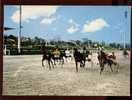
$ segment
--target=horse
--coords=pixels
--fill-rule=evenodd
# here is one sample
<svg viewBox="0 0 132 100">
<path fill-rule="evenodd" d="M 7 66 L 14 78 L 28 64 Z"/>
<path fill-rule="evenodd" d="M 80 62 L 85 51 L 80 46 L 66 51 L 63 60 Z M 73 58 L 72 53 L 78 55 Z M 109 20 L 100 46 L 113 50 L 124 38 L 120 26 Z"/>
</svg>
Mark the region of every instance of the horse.
<svg viewBox="0 0 132 100">
<path fill-rule="evenodd" d="M 65 54 L 64 51 L 60 50 L 59 48 L 59 51 L 57 47 L 53 52 L 52 50 L 52 58 L 54 62 L 54 66 L 55 65 L 57 64 L 55 63 L 59 61 L 59 65 L 60 63 L 63 67 L 64 62 L 64 58 Z"/>
<path fill-rule="evenodd" d="M 65 58 L 67 63 L 69 61 L 69 57 L 71 61 L 72 59 L 72 54 L 68 49 L 66 50 L 65 51 Z"/>
<path fill-rule="evenodd" d="M 92 52 L 91 52 L 84 47 L 82 51 L 81 49 L 81 52 L 85 59 L 83 59 L 84 61 L 84 68 L 85 66 L 86 61 L 91 62 L 91 66 L 93 66 L 92 56 Z"/>
<path fill-rule="evenodd" d="M 86 59 L 86 61 L 91 62 L 92 62 L 91 56 L 92 58 L 92 52 L 91 52 L 87 50 L 85 51 L 84 49 L 83 54 L 85 55 Z"/>
<path fill-rule="evenodd" d="M 44 67 L 43 61 L 44 62 L 46 59 L 48 61 L 49 69 L 50 71 L 51 69 L 51 63 L 53 68 L 54 68 L 54 66 L 52 60 L 52 55 L 50 51 L 47 51 L 49 50 L 45 47 L 43 47 L 42 50 L 43 55 L 42 60 L 42 67 Z"/>
<path fill-rule="evenodd" d="M 100 52 L 99 54 L 98 52 L 98 56 L 99 64 L 101 69 L 100 72 L 100 76 L 104 69 L 105 64 L 106 65 L 107 64 L 110 68 L 113 73 L 112 65 L 117 65 L 117 72 L 119 68 L 119 65 L 116 61 L 112 60 L 114 58 L 112 56 L 108 56 L 105 52 L 101 51 Z"/>
<path fill-rule="evenodd" d="M 129 52 L 128 54 L 127 50 L 123 50 L 123 55 L 125 58 L 129 57 Z"/>
<path fill-rule="evenodd" d="M 73 53 L 74 57 L 76 66 L 76 70 L 78 73 L 78 63 L 80 63 L 80 67 L 85 67 L 86 57 L 86 55 L 85 54 L 78 51 L 77 48 L 74 48 L 74 55 Z"/>
</svg>

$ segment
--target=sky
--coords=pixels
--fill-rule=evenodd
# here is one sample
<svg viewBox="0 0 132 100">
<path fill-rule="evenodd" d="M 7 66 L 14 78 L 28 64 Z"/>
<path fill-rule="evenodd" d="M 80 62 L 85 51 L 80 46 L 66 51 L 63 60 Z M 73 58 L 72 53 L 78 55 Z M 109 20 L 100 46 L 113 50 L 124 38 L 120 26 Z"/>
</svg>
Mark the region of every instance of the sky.
<svg viewBox="0 0 132 100">
<path fill-rule="evenodd" d="M 37 5 L 33 6 L 29 5 L 24 5 L 26 6 L 22 6 L 22 27 L 23 25 L 21 36 L 31 37 L 32 38 L 36 36 L 43 38 L 47 40 L 53 40 L 57 39 L 66 41 L 73 40 L 81 40 L 85 38 L 95 41 L 104 41 L 107 43 L 114 42 L 119 43 L 123 43 L 124 39 L 123 35 L 124 37 L 125 35 L 125 42 L 130 44 L 130 33 L 131 25 L 130 27 L 131 17 L 131 7 L 129 6 L 45 6 L 41 6 Z M 12 34 L 17 36 L 19 32 L 19 6 L 13 5 L 8 5 L 4 6 L 4 26 L 8 27 L 12 27 L 16 29 L 12 30 L 6 31 L 3 33 L 7 35 Z M 125 18 L 125 12 L 127 12 L 127 16 Z"/>
</svg>

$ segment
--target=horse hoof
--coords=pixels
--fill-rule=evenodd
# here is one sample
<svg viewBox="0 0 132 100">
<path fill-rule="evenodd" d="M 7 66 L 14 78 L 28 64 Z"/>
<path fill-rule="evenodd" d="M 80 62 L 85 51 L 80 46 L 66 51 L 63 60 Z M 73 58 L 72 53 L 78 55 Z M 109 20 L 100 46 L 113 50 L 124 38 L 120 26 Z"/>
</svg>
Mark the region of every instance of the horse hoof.
<svg viewBox="0 0 132 100">
<path fill-rule="evenodd" d="M 119 71 L 120 70 L 115 71 L 118 73 Z"/>
</svg>

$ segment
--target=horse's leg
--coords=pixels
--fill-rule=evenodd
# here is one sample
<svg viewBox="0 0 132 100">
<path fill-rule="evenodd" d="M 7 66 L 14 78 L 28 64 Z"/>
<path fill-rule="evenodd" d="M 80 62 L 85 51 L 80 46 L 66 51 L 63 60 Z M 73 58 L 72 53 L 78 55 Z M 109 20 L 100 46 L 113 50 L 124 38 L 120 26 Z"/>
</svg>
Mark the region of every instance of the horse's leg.
<svg viewBox="0 0 132 100">
<path fill-rule="evenodd" d="M 101 63 L 100 59 L 98 64 L 100 65 L 101 68 Z"/>
<path fill-rule="evenodd" d="M 84 63 L 83 65 L 83 60 L 81 60 L 80 63 L 80 67 L 83 67 Z"/>
<path fill-rule="evenodd" d="M 54 65 L 52 59 L 50 59 L 50 61 L 52 65 L 53 69 L 54 67 Z"/>
<path fill-rule="evenodd" d="M 59 60 L 59 64 L 62 65 L 62 58 L 60 56 Z"/>
<path fill-rule="evenodd" d="M 72 56 L 70 56 L 70 63 L 72 60 Z"/>
<path fill-rule="evenodd" d="M 51 70 L 50 60 L 48 60 L 49 70 Z"/>
<path fill-rule="evenodd" d="M 64 58 L 62 58 L 62 62 L 64 65 Z"/>
<path fill-rule="evenodd" d="M 60 66 L 61 63 L 61 58 L 59 56 L 58 60 Z"/>
<path fill-rule="evenodd" d="M 127 59 L 129 57 L 129 53 L 127 53 Z"/>
<path fill-rule="evenodd" d="M 71 60 L 72 62 L 74 58 L 75 57 L 71 56 Z"/>
<path fill-rule="evenodd" d="M 53 62 L 54 60 L 54 65 L 56 65 L 55 61 L 56 59 L 54 57 Z"/>
<path fill-rule="evenodd" d="M 86 59 L 86 57 L 84 60 L 83 67 L 85 67 Z"/>
<path fill-rule="evenodd" d="M 93 61 L 91 59 L 91 67 L 93 67 Z"/>
<path fill-rule="evenodd" d="M 119 72 L 119 63 L 115 62 L 113 63 L 116 67 L 117 65 L 117 71 L 115 72 Z"/>
<path fill-rule="evenodd" d="M 61 64 L 63 68 L 64 62 L 64 60 L 62 56 L 61 60 Z"/>
<path fill-rule="evenodd" d="M 111 62 L 109 65 L 112 72 L 113 72 L 112 66 Z"/>
<path fill-rule="evenodd" d="M 66 55 L 65 59 L 66 57 L 66 62 L 68 62 L 68 57 Z"/>
<path fill-rule="evenodd" d="M 119 63 L 117 63 L 117 72 L 119 72 Z"/>
<path fill-rule="evenodd" d="M 42 67 L 44 67 L 43 60 L 44 62 L 44 58 L 42 58 Z"/>
<path fill-rule="evenodd" d="M 76 72 L 78 72 L 78 63 L 79 62 L 75 61 L 76 65 Z"/>
<path fill-rule="evenodd" d="M 85 65 L 86 61 L 84 60 L 83 68 L 84 66 L 85 68 Z"/>
<path fill-rule="evenodd" d="M 100 76 L 103 71 L 104 69 L 104 66 L 102 66 L 100 72 Z"/>
<path fill-rule="evenodd" d="M 100 64 L 101 69 L 100 72 L 100 76 L 103 71 L 104 69 L 104 64 Z"/>
<path fill-rule="evenodd" d="M 43 60 L 42 58 L 42 67 L 44 67 Z"/>
<path fill-rule="evenodd" d="M 93 59 L 92 60 L 93 55 L 92 54 L 91 61 L 91 65 L 92 69 L 93 67 L 94 62 L 92 61 Z"/>
</svg>

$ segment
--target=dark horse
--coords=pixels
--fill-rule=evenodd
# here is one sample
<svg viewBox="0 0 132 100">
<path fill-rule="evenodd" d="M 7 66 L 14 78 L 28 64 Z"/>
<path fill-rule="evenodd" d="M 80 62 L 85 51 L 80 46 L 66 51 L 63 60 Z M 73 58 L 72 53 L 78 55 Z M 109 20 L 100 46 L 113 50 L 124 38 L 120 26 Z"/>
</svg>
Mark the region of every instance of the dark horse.
<svg viewBox="0 0 132 100">
<path fill-rule="evenodd" d="M 44 67 L 43 61 L 46 60 L 48 61 L 49 68 L 51 71 L 51 63 L 53 68 L 54 68 L 54 66 L 52 60 L 52 53 L 44 46 L 43 45 L 42 51 L 43 55 L 42 60 L 42 66 Z"/>
<path fill-rule="evenodd" d="M 125 58 L 129 57 L 129 54 L 125 48 L 123 51 L 123 54 Z"/>
<path fill-rule="evenodd" d="M 109 57 L 105 52 L 101 51 L 100 52 L 99 54 L 98 52 L 98 58 L 101 70 L 100 71 L 100 75 L 102 73 L 106 64 L 110 67 L 110 68 L 113 73 L 112 65 L 117 65 L 117 70 L 118 72 L 119 64 L 117 62 L 112 60 L 110 55 Z"/>
<path fill-rule="evenodd" d="M 78 73 L 78 63 L 80 63 L 80 67 L 85 67 L 86 57 L 87 57 L 87 53 L 82 52 L 81 54 L 77 49 L 78 48 L 74 48 L 74 57 L 76 66 L 76 70 Z"/>
</svg>

